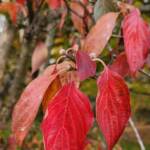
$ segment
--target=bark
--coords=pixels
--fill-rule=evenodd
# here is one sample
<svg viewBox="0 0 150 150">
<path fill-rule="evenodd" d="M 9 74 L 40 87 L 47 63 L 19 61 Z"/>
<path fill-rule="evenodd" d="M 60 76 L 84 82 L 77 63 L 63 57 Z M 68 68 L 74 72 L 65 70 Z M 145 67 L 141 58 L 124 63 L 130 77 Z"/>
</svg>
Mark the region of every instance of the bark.
<svg viewBox="0 0 150 150">
<path fill-rule="evenodd" d="M 1 110 L 0 114 L 0 118 L 2 118 L 2 121 L 5 122 L 8 118 L 11 113 L 12 109 L 12 107 L 18 98 L 19 95 L 22 90 L 24 81 L 25 81 L 26 74 L 27 72 L 28 66 L 30 59 L 31 51 L 31 47 L 30 42 L 29 42 L 26 40 L 24 40 L 22 46 L 21 50 L 20 57 L 18 60 L 16 70 L 13 81 L 12 80 L 12 85 L 11 85 L 9 90 L 8 93 L 8 97 L 6 101 L 5 100 L 5 105 Z"/>
<path fill-rule="evenodd" d="M 6 64 L 8 59 L 7 59 L 11 51 L 11 47 L 14 35 L 14 34 L 13 30 L 7 30 L 7 31 L 2 33 L 0 36 L 0 84 L 1 86 L 3 81 L 5 70 Z"/>
<path fill-rule="evenodd" d="M 9 88 L 7 98 L 2 106 L 1 110 L 0 111 L 0 118 L 2 118 L 1 120 L 5 123 L 8 118 L 9 118 L 12 111 L 12 109 L 14 105 L 18 99 L 20 94 L 21 93 L 24 86 L 23 85 L 26 77 L 28 66 L 30 65 L 31 61 L 31 55 L 35 45 L 36 41 L 38 41 L 40 37 L 41 38 L 42 38 L 46 36 L 46 34 L 41 34 L 43 33 L 42 28 L 43 30 L 43 22 L 45 27 L 46 28 L 49 22 L 47 22 L 46 18 L 45 18 L 39 13 L 37 13 L 32 22 L 25 30 L 24 37 L 22 43 L 21 51 L 19 59 L 18 58 L 15 74 L 13 80 Z M 57 15 L 48 14 L 50 18 L 53 18 L 53 16 L 57 18 L 58 15 L 56 14 Z M 44 22 L 43 18 L 46 20 Z M 50 24 L 52 19 L 50 19 Z"/>
</svg>

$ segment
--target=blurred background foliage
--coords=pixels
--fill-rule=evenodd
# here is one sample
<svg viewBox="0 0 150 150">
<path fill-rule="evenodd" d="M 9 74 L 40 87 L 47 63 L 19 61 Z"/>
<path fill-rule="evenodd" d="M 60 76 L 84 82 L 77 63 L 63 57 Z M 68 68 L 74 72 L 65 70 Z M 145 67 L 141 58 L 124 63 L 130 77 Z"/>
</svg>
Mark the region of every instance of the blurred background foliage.
<svg viewBox="0 0 150 150">
<path fill-rule="evenodd" d="M 12 86 L 13 80 L 15 76 L 15 72 L 18 65 L 18 59 L 22 50 L 21 39 L 22 32 L 20 28 L 19 33 L 4 16 L 5 15 L 0 15 L 0 45 L 2 45 L 2 42 L 5 38 L 11 42 L 11 45 L 5 41 L 6 43 L 0 49 L 2 48 L 7 51 L 6 57 L 1 58 L 3 56 L 1 53 L 0 59 L 5 59 L 5 63 L 3 68 L 0 67 L 0 71 L 3 70 L 1 76 L 2 80 L 0 84 L 0 146 L 0 150 L 6 149 L 7 145 L 7 140 L 9 136 L 11 131 L 10 127 L 11 121 L 11 115 L 12 109 L 16 100 L 12 103 L 9 94 L 10 96 L 10 87 Z M 127 77 L 126 80 L 130 90 L 131 95 L 132 117 L 137 127 L 146 147 L 146 150 L 150 150 L 150 78 L 142 73 L 138 73 L 137 77 L 136 79 Z M 73 41 L 77 42 L 82 38 L 78 32 L 74 28 L 69 14 L 66 18 L 64 26 L 61 30 L 58 29 L 56 24 L 60 21 L 60 17 L 56 20 L 50 20 L 51 25 L 46 42 L 49 48 L 49 57 L 44 66 L 55 63 L 57 59 L 60 55 L 60 49 L 66 49 L 72 46 Z M 24 143 L 22 148 L 18 148 L 18 150 L 43 150 L 42 137 L 40 130 L 40 125 L 43 115 L 41 108 L 31 130 Z M 119 142 L 114 149 L 119 150 L 141 150 L 138 144 L 134 133 L 130 126 L 127 127 Z M 89 144 L 87 150 L 97 150 L 99 145 L 103 145 L 104 140 L 98 128 L 96 122 L 88 135 L 89 140 Z M 95 106 L 95 98 L 97 91 L 96 81 L 93 79 L 89 79 L 81 83 L 81 90 L 89 96 L 91 101 L 93 105 L 93 111 Z M 28 57 L 30 57 L 26 61 L 27 72 L 23 75 L 20 83 L 19 89 L 15 90 L 17 93 L 15 97 L 18 98 L 23 88 L 32 80 L 31 73 L 31 60 L 32 50 L 31 50 Z M 138 7 L 141 11 L 144 18 L 146 20 L 150 23 L 150 0 L 134 0 L 133 4 Z M 112 57 L 109 51 L 109 46 L 107 46 L 103 52 L 100 57 L 109 65 L 112 61 Z M 116 49 L 117 38 L 112 37 L 110 41 L 110 45 L 112 49 Z M 142 69 L 149 74 L 150 74 L 150 63 Z M 98 66 L 97 72 L 99 73 L 103 69 L 101 65 L 97 64 Z M 122 45 L 118 46 L 117 51 L 122 51 Z M 6 36 L 11 36 L 13 31 L 13 39 L 8 39 L 10 38 Z M 54 17 L 56 14 L 59 12 L 54 12 Z M 118 32 L 118 28 L 113 32 Z M 101 14 L 105 13 L 102 9 Z M 110 11 L 111 7 L 106 11 Z"/>
</svg>

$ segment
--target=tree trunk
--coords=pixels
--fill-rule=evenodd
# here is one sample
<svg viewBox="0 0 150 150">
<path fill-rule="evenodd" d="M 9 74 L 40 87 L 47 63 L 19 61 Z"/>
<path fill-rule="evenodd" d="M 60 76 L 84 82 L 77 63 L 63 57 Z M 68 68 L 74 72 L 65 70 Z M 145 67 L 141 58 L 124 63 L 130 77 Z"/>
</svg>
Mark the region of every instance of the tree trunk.
<svg viewBox="0 0 150 150">
<path fill-rule="evenodd" d="M 12 43 L 14 35 L 14 34 L 13 30 L 7 30 L 7 31 L 2 33 L 1 35 L 0 33 L 0 84 L 1 86 L 4 76 L 5 68 L 7 61 L 8 55 L 10 54 L 10 50 Z"/>
<path fill-rule="evenodd" d="M 31 48 L 31 44 L 29 44 L 33 42 L 30 42 L 24 39 L 21 50 L 20 57 L 18 60 L 16 70 L 14 77 L 14 78 L 8 92 L 8 98 L 6 100 L 4 105 L 1 110 L 0 114 L 0 118 L 2 118 L 1 120 L 4 122 L 8 119 L 10 114 L 11 114 L 12 108 L 12 107 L 18 98 L 21 91 L 22 91 L 24 80 L 25 82 L 26 72 L 27 74 L 28 65 L 30 62 L 30 58 L 31 58 L 30 56 L 32 51 Z"/>
</svg>

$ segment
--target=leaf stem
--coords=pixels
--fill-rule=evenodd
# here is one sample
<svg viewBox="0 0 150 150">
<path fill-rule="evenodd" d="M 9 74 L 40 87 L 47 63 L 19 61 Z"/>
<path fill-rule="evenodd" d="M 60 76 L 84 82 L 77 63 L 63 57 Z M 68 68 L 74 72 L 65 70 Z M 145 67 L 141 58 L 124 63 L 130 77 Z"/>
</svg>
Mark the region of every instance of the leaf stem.
<svg viewBox="0 0 150 150">
<path fill-rule="evenodd" d="M 74 53 L 76 51 L 72 48 L 68 48 L 66 51 L 66 54 L 69 54 L 70 52 Z"/>
<path fill-rule="evenodd" d="M 145 147 L 141 137 L 132 119 L 131 117 L 129 120 L 129 122 L 136 136 L 138 142 L 141 148 L 141 150 L 145 150 Z"/>
<path fill-rule="evenodd" d="M 66 58 L 66 55 L 62 55 L 64 56 L 61 56 L 57 59 L 56 64 L 56 65 L 60 63 L 60 62 Z"/>
<path fill-rule="evenodd" d="M 95 58 L 91 60 L 96 61 L 97 61 L 101 63 L 104 67 L 105 69 L 107 66 L 103 60 L 99 58 Z"/>
</svg>

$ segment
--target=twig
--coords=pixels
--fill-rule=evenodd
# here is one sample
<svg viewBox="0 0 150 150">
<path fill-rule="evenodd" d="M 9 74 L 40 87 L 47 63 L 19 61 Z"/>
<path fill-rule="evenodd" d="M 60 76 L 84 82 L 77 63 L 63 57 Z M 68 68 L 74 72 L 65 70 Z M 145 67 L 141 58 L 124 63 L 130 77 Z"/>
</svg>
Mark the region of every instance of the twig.
<svg viewBox="0 0 150 150">
<path fill-rule="evenodd" d="M 144 71 L 140 69 L 139 72 L 144 75 L 150 78 L 150 74 L 149 74 Z"/>
<path fill-rule="evenodd" d="M 77 2 L 81 5 L 79 6 L 82 6 L 83 7 L 85 12 L 90 18 L 93 24 L 95 24 L 96 23 L 93 17 L 88 10 L 84 4 L 80 1 Z M 75 2 L 77 1 L 72 1 Z"/>
<path fill-rule="evenodd" d="M 140 146 L 141 150 L 145 150 L 145 147 L 141 137 L 132 119 L 131 117 L 129 120 L 129 122 L 136 136 L 138 142 Z"/>
<path fill-rule="evenodd" d="M 67 0 L 64 0 L 65 3 L 68 10 L 69 11 L 70 11 L 76 15 L 80 18 L 83 19 L 85 17 L 81 15 L 77 13 L 77 12 L 70 8 L 69 4 L 68 4 Z"/>
<path fill-rule="evenodd" d="M 132 89 L 130 89 L 131 92 L 135 94 L 147 96 L 150 96 L 150 93 L 145 92 L 141 92 L 135 91 Z"/>
<path fill-rule="evenodd" d="M 95 22 L 95 21 L 92 15 L 91 13 L 90 15 L 90 13 L 83 3 L 79 1 L 71 1 L 78 4 L 84 9 L 85 13 L 84 15 L 81 15 L 71 8 L 68 3 L 67 0 L 64 0 L 65 3 L 68 10 L 69 11 L 70 11 L 83 20 L 84 26 L 85 26 L 85 30 L 88 34 L 89 31 L 88 26 L 86 22 L 86 17 L 88 16 L 91 20 L 94 26 Z"/>
<path fill-rule="evenodd" d="M 65 3 L 68 10 L 69 11 L 70 11 L 77 16 L 83 20 L 84 28 L 85 26 L 85 30 L 88 34 L 89 31 L 88 26 L 86 22 L 86 18 L 85 14 L 83 15 L 78 14 L 77 12 L 70 7 L 67 1 L 68 0 L 64 0 Z M 74 2 L 79 4 L 81 3 L 78 2 Z M 81 4 L 80 6 L 82 7 Z M 84 10 L 85 12 L 85 9 Z"/>
</svg>

